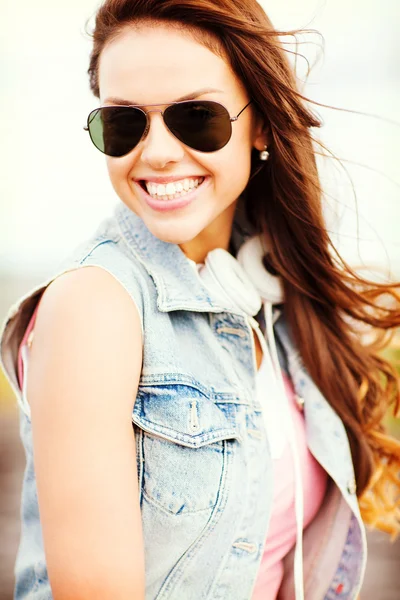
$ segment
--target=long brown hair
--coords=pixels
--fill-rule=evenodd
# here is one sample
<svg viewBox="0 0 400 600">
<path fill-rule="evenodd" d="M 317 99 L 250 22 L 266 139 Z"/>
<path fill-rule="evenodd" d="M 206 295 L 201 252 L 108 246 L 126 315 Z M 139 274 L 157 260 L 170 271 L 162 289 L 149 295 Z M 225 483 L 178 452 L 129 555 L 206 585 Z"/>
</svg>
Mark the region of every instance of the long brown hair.
<svg viewBox="0 0 400 600">
<path fill-rule="evenodd" d="M 399 295 L 396 290 L 400 285 L 377 284 L 364 279 L 346 264 L 335 249 L 327 231 L 322 212 L 322 190 L 317 169 L 315 143 L 326 148 L 312 137 L 310 129 L 322 125 L 306 104 L 310 101 L 298 91 L 295 74 L 280 39 L 284 35 L 292 36 L 298 32 L 276 31 L 257 0 L 106 0 L 97 12 L 92 38 L 93 45 L 88 72 L 92 93 L 99 98 L 98 65 L 102 49 L 128 25 L 166 21 L 173 26 L 182 26 L 202 44 L 226 59 L 245 86 L 256 110 L 263 117 L 269 136 L 269 162 L 257 173 L 255 152 L 252 158 L 252 173 L 246 189 L 246 212 L 255 229 L 266 236 L 273 266 L 283 279 L 285 294 L 285 310 L 294 339 L 299 349 L 304 365 L 319 388 L 343 421 L 349 437 L 357 483 L 357 490 L 364 521 L 393 534 L 400 532 L 400 443 L 385 433 L 382 420 L 391 403 L 397 416 L 400 408 L 399 379 L 394 367 L 378 353 L 389 340 L 391 331 L 400 325 Z"/>
</svg>

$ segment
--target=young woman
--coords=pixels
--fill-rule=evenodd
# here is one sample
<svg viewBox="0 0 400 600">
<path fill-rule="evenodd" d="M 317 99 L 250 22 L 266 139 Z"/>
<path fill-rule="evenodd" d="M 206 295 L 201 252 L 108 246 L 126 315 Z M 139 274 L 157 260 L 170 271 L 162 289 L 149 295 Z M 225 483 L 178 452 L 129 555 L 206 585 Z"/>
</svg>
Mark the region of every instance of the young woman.
<svg viewBox="0 0 400 600">
<path fill-rule="evenodd" d="M 106 0 L 97 12 L 89 71 L 91 88 L 100 103 L 88 116 L 87 129 L 94 146 L 105 154 L 110 179 L 120 201 L 114 213 L 50 278 L 20 300 L 8 317 L 2 334 L 1 359 L 21 406 L 21 433 L 27 459 L 22 498 L 22 535 L 16 565 L 15 598 L 70 600 L 245 600 L 358 598 L 367 557 L 364 521 L 394 533 L 399 530 L 399 492 L 400 444 L 385 435 L 381 421 L 391 401 L 399 402 L 399 383 L 393 368 L 378 355 L 376 344 L 367 344 L 364 327 L 384 334 L 400 324 L 396 293 L 358 278 L 333 250 L 323 219 L 320 187 L 310 129 L 320 125 L 296 87 L 296 80 L 276 32 L 256 0 Z M 379 305 L 379 295 L 386 292 L 394 301 Z"/>
</svg>

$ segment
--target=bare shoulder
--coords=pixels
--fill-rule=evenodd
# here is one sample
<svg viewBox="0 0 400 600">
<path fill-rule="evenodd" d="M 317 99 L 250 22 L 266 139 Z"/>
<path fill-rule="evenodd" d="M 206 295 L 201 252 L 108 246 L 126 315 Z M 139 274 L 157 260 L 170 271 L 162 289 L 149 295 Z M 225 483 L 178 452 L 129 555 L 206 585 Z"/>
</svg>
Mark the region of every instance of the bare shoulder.
<svg viewBox="0 0 400 600">
<path fill-rule="evenodd" d="M 41 357 L 48 366 L 50 360 L 54 367 L 62 365 L 62 371 L 67 372 L 79 367 L 80 361 L 84 361 L 88 368 L 101 369 L 107 364 L 107 373 L 114 373 L 114 380 L 118 377 L 131 377 L 130 385 L 135 386 L 139 377 L 142 357 L 142 337 L 140 319 L 135 303 L 124 288 L 110 273 L 99 267 L 86 267 L 64 273 L 53 281 L 45 291 L 41 299 L 36 320 L 30 362 L 35 364 L 40 363 Z"/>
<path fill-rule="evenodd" d="M 43 304 L 51 316 L 54 310 L 63 312 L 66 316 L 72 313 L 76 316 L 89 309 L 99 316 L 104 309 L 113 314 L 117 322 L 120 317 L 114 309 L 118 308 L 123 311 L 123 317 L 128 317 L 137 311 L 132 309 L 135 305 L 128 293 L 112 274 L 100 267 L 88 266 L 68 271 L 57 277 L 46 289 L 40 301 L 39 313 L 44 313 Z"/>
<path fill-rule="evenodd" d="M 95 322 L 99 317 L 105 326 L 112 322 L 117 326 L 127 319 L 136 325 L 138 318 L 136 305 L 128 293 L 115 277 L 104 269 L 94 266 L 90 266 L 68 271 L 57 277 L 46 289 L 41 299 L 36 322 L 40 324 L 61 316 L 67 319 L 83 319 Z"/>
</svg>

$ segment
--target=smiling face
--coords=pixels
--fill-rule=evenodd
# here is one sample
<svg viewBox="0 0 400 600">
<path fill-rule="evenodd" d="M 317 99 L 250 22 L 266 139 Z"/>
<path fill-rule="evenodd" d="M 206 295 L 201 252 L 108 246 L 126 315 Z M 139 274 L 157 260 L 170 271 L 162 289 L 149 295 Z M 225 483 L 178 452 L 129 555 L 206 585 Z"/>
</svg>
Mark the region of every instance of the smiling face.
<svg viewBox="0 0 400 600">
<path fill-rule="evenodd" d="M 111 182 L 119 198 L 143 220 L 148 229 L 161 240 L 179 245 L 186 255 L 196 262 L 202 262 L 209 251 L 217 247 L 228 248 L 237 200 L 247 184 L 250 174 L 251 147 L 262 150 L 267 142 L 260 121 L 256 119 L 252 106 L 248 106 L 232 125 L 232 134 L 228 143 L 221 149 L 214 152 L 199 152 L 182 143 L 168 129 L 159 110 L 164 110 L 168 104 L 200 90 L 209 89 L 219 90 L 196 95 L 196 100 L 212 100 L 225 105 L 231 117 L 237 115 L 251 99 L 225 60 L 215 54 L 188 34 L 166 24 L 142 25 L 139 30 L 128 26 L 102 50 L 99 66 L 100 105 L 116 104 L 115 98 L 142 105 L 145 111 L 155 111 L 149 113 L 150 125 L 148 133 L 130 153 L 120 158 L 106 157 Z M 182 207 L 158 211 L 141 185 L 140 180 L 167 182 L 168 178 L 181 179 L 204 177 L 204 182 L 190 195 L 194 198 Z M 159 194 L 177 191 L 170 188 L 155 188 Z M 171 199 L 163 198 L 161 208 L 167 208 Z M 154 196 L 154 187 L 150 185 L 150 193 Z M 185 188 L 179 191 L 184 199 Z"/>
</svg>

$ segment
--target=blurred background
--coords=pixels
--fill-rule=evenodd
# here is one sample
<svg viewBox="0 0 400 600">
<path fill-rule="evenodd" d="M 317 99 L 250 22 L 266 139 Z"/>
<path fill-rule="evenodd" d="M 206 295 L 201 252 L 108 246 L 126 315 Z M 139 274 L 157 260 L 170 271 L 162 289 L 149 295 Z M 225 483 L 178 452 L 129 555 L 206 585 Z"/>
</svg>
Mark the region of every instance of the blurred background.
<svg viewBox="0 0 400 600">
<path fill-rule="evenodd" d="M 90 40 L 83 29 L 100 3 L 89 0 L 70 0 L 61 4 L 51 0 L 21 1 L 0 0 L 1 37 L 0 42 L 1 92 L 0 97 L 0 322 L 4 320 L 7 309 L 24 293 L 47 276 L 74 247 L 93 232 L 100 220 L 112 211 L 118 199 L 108 179 L 104 157 L 92 147 L 87 133 L 83 129 L 87 114 L 99 104 L 89 91 L 87 74 Z M 298 35 L 298 48 L 293 37 L 282 37 L 287 50 L 301 52 L 313 68 L 306 82 L 307 63 L 305 59 L 291 55 L 303 94 L 316 102 L 368 114 L 368 116 L 314 106 L 313 111 L 323 120 L 323 127 L 314 134 L 343 161 L 346 172 L 332 159 L 317 158 L 324 187 L 326 218 L 334 242 L 349 263 L 365 268 L 364 273 L 380 279 L 400 279 L 399 193 L 400 91 L 400 44 L 398 34 L 400 22 L 400 4 L 398 0 L 268 0 L 261 2 L 278 30 L 311 29 L 319 31 Z M 4 378 L 0 373 L 0 600 L 12 600 L 13 569 L 20 531 L 19 514 L 24 455 L 19 439 L 17 405 Z M 371 551 L 362 600 L 392 600 L 399 598 L 400 545 L 389 545 L 384 536 L 374 534 L 371 538 Z M 388 352 L 392 358 L 400 351 L 395 342 Z M 396 432 L 396 423 L 389 419 L 389 427 Z"/>
</svg>

